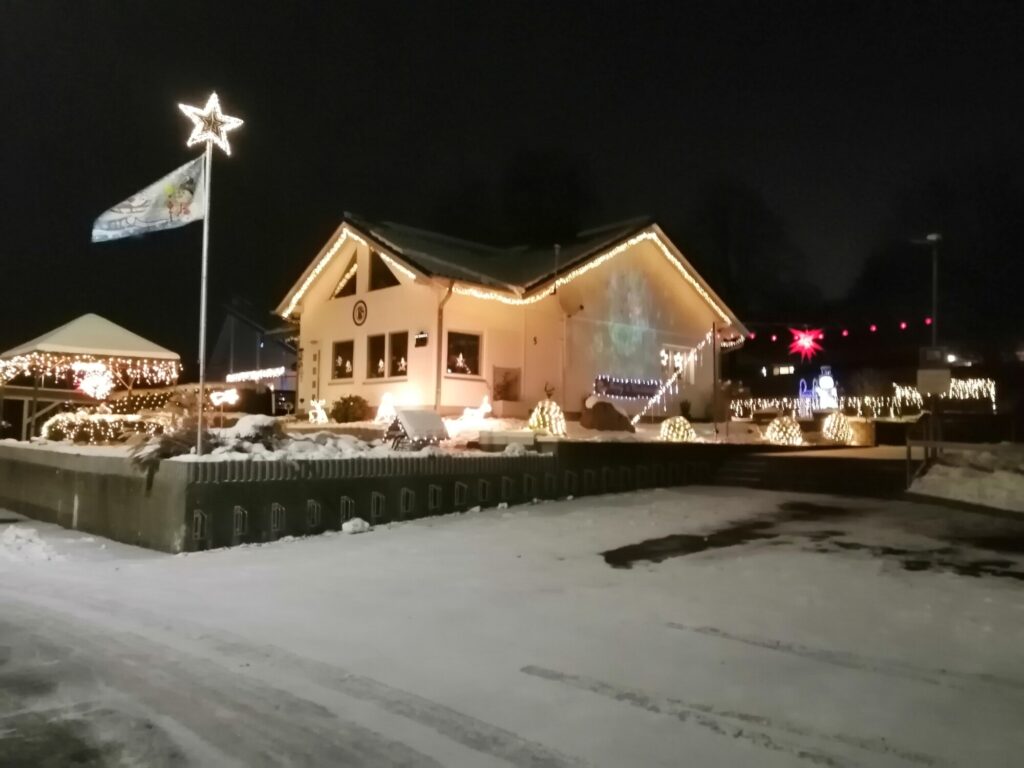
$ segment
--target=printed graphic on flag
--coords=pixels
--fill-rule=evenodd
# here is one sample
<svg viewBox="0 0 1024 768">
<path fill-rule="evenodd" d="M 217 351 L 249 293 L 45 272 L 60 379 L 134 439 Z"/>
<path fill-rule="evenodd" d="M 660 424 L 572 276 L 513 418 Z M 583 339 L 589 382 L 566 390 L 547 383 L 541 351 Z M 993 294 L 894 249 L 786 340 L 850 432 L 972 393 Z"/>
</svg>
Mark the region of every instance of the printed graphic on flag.
<svg viewBox="0 0 1024 768">
<path fill-rule="evenodd" d="M 92 242 L 104 242 L 182 226 L 201 219 L 206 215 L 205 187 L 203 181 L 204 156 L 200 156 L 180 167 L 126 200 L 114 206 L 99 216 L 93 224 Z"/>
</svg>

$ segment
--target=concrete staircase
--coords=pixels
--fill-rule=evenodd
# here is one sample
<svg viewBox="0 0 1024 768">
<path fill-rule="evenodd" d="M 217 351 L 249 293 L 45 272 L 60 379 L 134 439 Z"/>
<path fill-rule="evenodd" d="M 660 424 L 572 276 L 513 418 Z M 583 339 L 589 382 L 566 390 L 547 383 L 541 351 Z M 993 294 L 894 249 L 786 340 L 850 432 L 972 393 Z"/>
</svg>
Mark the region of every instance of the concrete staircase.
<svg viewBox="0 0 1024 768">
<path fill-rule="evenodd" d="M 745 455 L 727 459 L 719 468 L 715 476 L 715 484 L 719 485 L 757 488 L 766 486 L 766 479 L 770 470 L 769 463 L 770 459 L 760 456 Z"/>
</svg>

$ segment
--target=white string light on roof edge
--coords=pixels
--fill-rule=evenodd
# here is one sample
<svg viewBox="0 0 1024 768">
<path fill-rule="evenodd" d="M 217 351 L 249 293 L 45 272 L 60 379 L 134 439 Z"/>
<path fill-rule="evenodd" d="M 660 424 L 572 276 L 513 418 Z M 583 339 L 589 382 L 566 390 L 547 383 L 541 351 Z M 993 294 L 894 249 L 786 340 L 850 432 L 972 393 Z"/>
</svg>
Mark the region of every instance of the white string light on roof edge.
<svg viewBox="0 0 1024 768">
<path fill-rule="evenodd" d="M 290 316 L 312 284 L 323 271 L 348 239 L 352 240 L 365 246 L 367 243 L 363 238 L 353 233 L 346 224 L 341 232 L 313 269 L 293 296 L 285 310 L 280 315 L 286 319 Z"/>
<path fill-rule="evenodd" d="M 521 297 L 512 296 L 492 290 L 485 290 L 472 286 L 455 284 L 453 292 L 481 299 L 492 300 L 511 305 L 528 305 L 538 302 L 554 293 L 557 289 L 570 283 L 591 270 L 596 268 L 632 247 L 646 240 L 652 241 L 659 249 L 664 256 L 725 323 L 732 324 L 732 320 L 714 300 L 708 292 L 671 252 L 655 232 L 645 231 L 627 240 L 588 262 L 555 279 L 532 295 Z"/>
<path fill-rule="evenodd" d="M 177 361 L 136 358 L 109 357 L 88 355 L 71 355 L 35 352 L 30 354 L 16 356 L 6 360 L 0 360 L 0 381 L 7 381 L 21 375 L 36 375 L 46 378 L 57 379 L 74 373 L 76 365 L 99 363 L 104 364 L 112 374 L 123 383 L 139 381 L 150 383 L 169 384 L 176 382 L 180 374 L 181 366 Z"/>
<path fill-rule="evenodd" d="M 454 293 L 484 300 L 491 300 L 515 306 L 521 306 L 536 303 L 551 295 L 560 287 L 567 285 L 591 270 L 596 268 L 632 247 L 646 240 L 653 242 L 665 257 L 704 300 L 722 321 L 728 324 L 733 322 L 726 312 L 717 304 L 710 294 L 669 250 L 655 232 L 645 231 L 625 241 L 586 263 L 555 279 L 532 295 L 521 297 L 458 283 L 453 286 Z M 349 237 L 366 246 L 366 241 L 353 233 L 346 227 L 306 278 L 289 302 L 282 316 L 288 318 L 309 288 Z M 386 254 L 380 253 L 383 260 L 410 279 L 416 279 L 416 274 Z M 742 339 L 725 345 L 736 346 L 743 343 Z"/>
</svg>

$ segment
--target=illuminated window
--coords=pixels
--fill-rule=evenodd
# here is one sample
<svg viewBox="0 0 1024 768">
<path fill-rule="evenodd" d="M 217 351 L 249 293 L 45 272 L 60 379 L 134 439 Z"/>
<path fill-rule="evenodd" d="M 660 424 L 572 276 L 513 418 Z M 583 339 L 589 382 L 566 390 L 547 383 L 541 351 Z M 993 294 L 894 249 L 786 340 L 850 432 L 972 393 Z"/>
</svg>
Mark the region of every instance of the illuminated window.
<svg viewBox="0 0 1024 768">
<path fill-rule="evenodd" d="M 392 377 L 402 377 L 407 375 L 408 371 L 408 332 L 403 331 L 389 334 L 389 356 L 388 375 Z"/>
<path fill-rule="evenodd" d="M 370 251 L 370 264 L 369 287 L 370 291 L 396 286 L 400 283 L 391 270 L 376 251 Z"/>
<path fill-rule="evenodd" d="M 386 336 L 382 334 L 367 337 L 367 378 L 383 378 L 385 374 L 386 342 Z"/>
<path fill-rule="evenodd" d="M 345 379 L 352 379 L 354 370 L 354 342 L 350 340 L 337 342 L 333 343 L 332 374 L 332 379 L 336 380 Z"/>
<path fill-rule="evenodd" d="M 480 376 L 481 348 L 481 336 L 477 334 L 472 334 L 457 332 L 449 332 L 447 346 L 447 373 L 452 374 L 458 374 Z"/>
<path fill-rule="evenodd" d="M 792 375 L 795 371 L 795 367 L 792 365 L 783 365 L 779 366 L 774 366 L 772 370 L 773 375 Z"/>
</svg>

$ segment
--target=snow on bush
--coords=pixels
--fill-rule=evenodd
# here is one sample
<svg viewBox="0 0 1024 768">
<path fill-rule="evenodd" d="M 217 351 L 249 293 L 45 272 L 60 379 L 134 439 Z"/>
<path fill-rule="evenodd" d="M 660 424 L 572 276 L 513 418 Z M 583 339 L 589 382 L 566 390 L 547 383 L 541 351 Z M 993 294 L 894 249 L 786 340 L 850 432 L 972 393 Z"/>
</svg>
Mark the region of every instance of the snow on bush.
<svg viewBox="0 0 1024 768">
<path fill-rule="evenodd" d="M 63 556 L 55 552 L 52 547 L 42 540 L 35 528 L 12 525 L 4 529 L 0 537 L 0 555 L 11 562 L 26 562 L 55 561 L 64 560 Z"/>
<path fill-rule="evenodd" d="M 354 519 L 347 521 L 342 524 L 342 532 L 353 534 L 359 533 L 368 532 L 371 530 L 371 525 L 361 518 L 354 518 Z"/>
<path fill-rule="evenodd" d="M 261 438 L 269 432 L 273 433 L 279 423 L 275 417 L 257 414 L 248 414 L 240 417 L 233 426 L 219 430 L 219 435 L 223 438 L 233 438 L 252 441 Z"/>
</svg>

